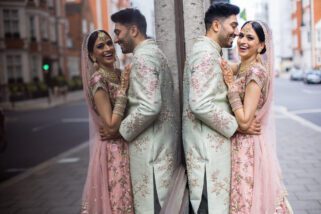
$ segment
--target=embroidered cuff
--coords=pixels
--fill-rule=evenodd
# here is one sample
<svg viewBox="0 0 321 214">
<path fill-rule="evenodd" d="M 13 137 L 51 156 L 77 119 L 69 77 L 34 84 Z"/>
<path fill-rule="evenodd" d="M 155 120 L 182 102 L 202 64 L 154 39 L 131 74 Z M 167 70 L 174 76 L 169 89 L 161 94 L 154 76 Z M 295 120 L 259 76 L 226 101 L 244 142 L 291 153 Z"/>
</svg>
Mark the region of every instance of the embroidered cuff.
<svg viewBox="0 0 321 214">
<path fill-rule="evenodd" d="M 228 94 L 228 96 L 229 102 L 232 108 L 233 113 L 234 112 L 239 109 L 243 107 L 243 105 L 240 97 L 238 92 L 229 91 Z"/>
</svg>

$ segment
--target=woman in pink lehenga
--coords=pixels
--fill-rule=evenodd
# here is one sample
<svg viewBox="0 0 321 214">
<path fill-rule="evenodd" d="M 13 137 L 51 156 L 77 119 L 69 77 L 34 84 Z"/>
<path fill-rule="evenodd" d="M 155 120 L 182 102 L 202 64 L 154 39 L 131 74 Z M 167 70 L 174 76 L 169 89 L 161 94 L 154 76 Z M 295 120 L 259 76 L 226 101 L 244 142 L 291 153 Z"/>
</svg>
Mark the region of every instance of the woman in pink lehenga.
<svg viewBox="0 0 321 214">
<path fill-rule="evenodd" d="M 116 59 L 114 44 L 109 34 L 102 30 L 98 30 L 91 33 L 84 39 L 82 51 L 82 75 L 85 95 L 89 110 L 90 126 L 90 158 L 87 178 L 84 190 L 81 212 L 83 214 L 107 214 L 134 213 L 133 208 L 133 202 L 129 166 L 129 162 L 128 145 L 118 133 L 118 131 L 126 106 L 127 99 L 126 94 L 130 69 L 129 67 L 121 74 L 119 70 L 114 67 Z M 116 137 L 112 140 L 102 140 L 99 131 L 99 127 L 104 127 L 114 133 Z"/>
<path fill-rule="evenodd" d="M 222 61 L 221 65 L 223 72 L 225 81 L 228 87 L 228 98 L 236 118 L 238 122 L 240 131 L 235 134 L 232 138 L 232 167 L 230 209 L 230 213 L 235 214 L 271 214 L 280 213 L 284 214 L 293 213 L 286 197 L 287 195 L 286 190 L 282 182 L 281 172 L 277 158 L 275 142 L 275 127 L 272 115 L 273 77 L 274 79 L 272 40 L 270 31 L 265 23 L 253 21 L 248 21 L 242 27 L 237 42 L 239 54 L 241 60 L 240 64 L 229 67 L 226 61 Z M 251 123 L 254 118 L 261 122 L 261 135 L 247 135 L 242 133 L 242 130 L 248 129 Z M 233 72 L 236 77 L 233 77 Z"/>
</svg>

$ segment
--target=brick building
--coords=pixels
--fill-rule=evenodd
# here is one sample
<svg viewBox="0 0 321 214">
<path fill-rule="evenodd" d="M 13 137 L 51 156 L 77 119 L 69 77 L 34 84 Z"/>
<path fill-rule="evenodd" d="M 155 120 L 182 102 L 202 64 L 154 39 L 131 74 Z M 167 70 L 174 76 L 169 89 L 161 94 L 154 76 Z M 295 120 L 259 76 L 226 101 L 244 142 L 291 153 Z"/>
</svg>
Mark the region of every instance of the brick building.
<svg viewBox="0 0 321 214">
<path fill-rule="evenodd" d="M 321 68 L 321 12 L 319 8 L 321 8 L 321 4 L 320 0 L 292 0 L 292 27 L 293 43 L 294 61 L 294 65 L 303 69 L 303 70 L 307 70 L 313 68 Z"/>
<path fill-rule="evenodd" d="M 66 52 L 66 44 L 67 22 L 64 7 L 64 0 L 59 1 L 49 0 L 2 0 L 0 4 L 0 59 L 1 63 L 0 84 L 4 84 L 16 82 L 29 82 L 36 78 L 42 80 L 44 77 L 42 67 L 44 63 L 48 64 L 52 75 L 56 75 L 60 72 L 67 74 L 67 64 L 65 56 Z"/>
</svg>

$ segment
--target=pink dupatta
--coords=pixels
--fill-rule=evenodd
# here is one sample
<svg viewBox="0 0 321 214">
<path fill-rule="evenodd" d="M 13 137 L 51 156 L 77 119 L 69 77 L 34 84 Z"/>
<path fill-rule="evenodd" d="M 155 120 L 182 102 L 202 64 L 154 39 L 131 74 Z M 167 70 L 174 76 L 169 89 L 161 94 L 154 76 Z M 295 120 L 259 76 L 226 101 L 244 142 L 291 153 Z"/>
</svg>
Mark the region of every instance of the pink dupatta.
<svg viewBox="0 0 321 214">
<path fill-rule="evenodd" d="M 110 204 L 110 198 L 108 190 L 108 175 L 107 171 L 108 165 L 106 150 L 104 147 L 106 143 L 100 140 L 99 128 L 102 124 L 100 117 L 94 112 L 90 97 L 89 84 L 90 78 L 94 71 L 93 64 L 88 57 L 88 52 L 87 47 L 88 39 L 93 32 L 84 38 L 82 46 L 82 53 L 81 57 L 82 67 L 82 76 L 83 88 L 86 101 L 88 106 L 89 116 L 89 141 L 90 153 L 88 171 L 82 201 L 82 207 L 81 214 L 101 213 L 102 214 L 111 214 L 112 212 Z"/>
<path fill-rule="evenodd" d="M 261 123 L 261 135 L 257 136 L 254 136 L 255 145 L 254 152 L 254 180 L 253 195 L 251 213 L 273 214 L 276 210 L 276 207 L 282 203 L 287 193 L 282 182 L 281 171 L 277 157 L 276 148 L 276 144 L 275 123 L 272 110 L 273 92 L 274 69 L 273 68 L 273 49 L 271 32 L 266 24 L 262 22 L 258 22 L 262 27 L 264 31 L 265 37 L 266 52 L 263 56 L 262 63 L 266 67 L 268 74 L 268 79 L 267 98 L 265 104 L 256 116 L 256 117 Z"/>
</svg>

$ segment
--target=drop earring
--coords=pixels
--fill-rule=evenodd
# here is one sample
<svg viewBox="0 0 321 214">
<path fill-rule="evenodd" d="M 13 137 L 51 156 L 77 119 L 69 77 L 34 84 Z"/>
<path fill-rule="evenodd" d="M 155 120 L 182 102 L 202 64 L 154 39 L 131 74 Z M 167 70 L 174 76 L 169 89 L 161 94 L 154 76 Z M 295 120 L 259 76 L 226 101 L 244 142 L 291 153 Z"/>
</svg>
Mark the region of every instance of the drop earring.
<svg viewBox="0 0 321 214">
<path fill-rule="evenodd" d="M 256 58 L 256 61 L 260 63 L 262 63 L 262 62 L 261 53 L 260 55 L 261 51 L 259 48 Z"/>
<path fill-rule="evenodd" d="M 94 69 L 97 70 L 99 69 L 99 66 L 96 60 L 95 60 L 93 64 Z"/>
</svg>

